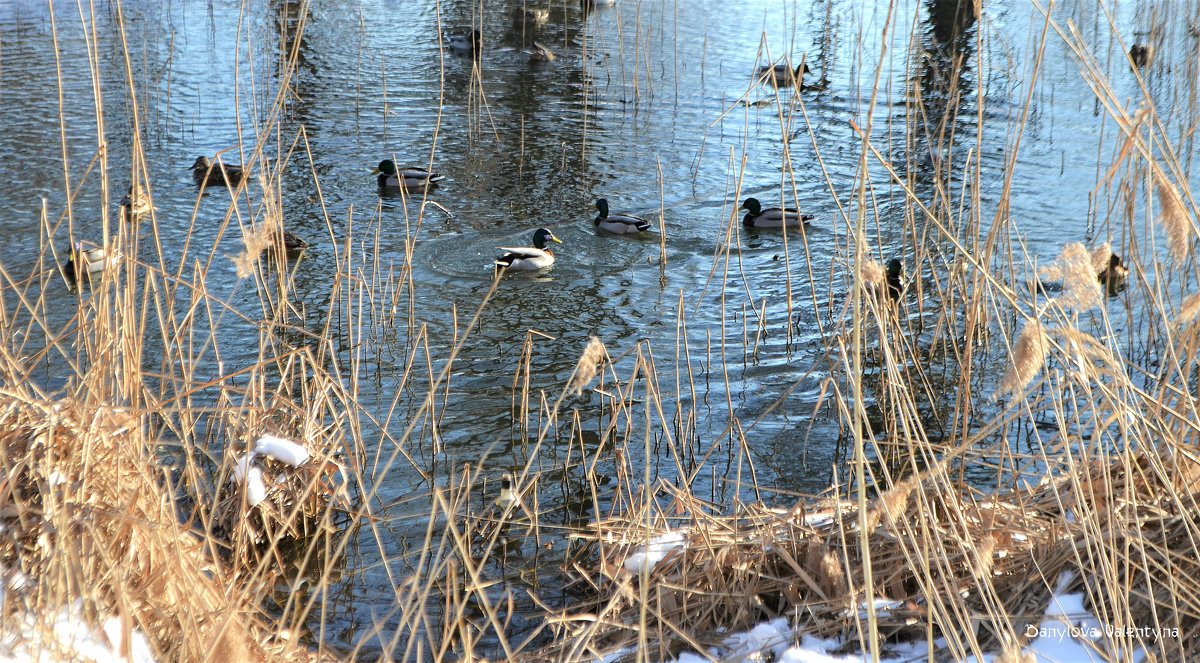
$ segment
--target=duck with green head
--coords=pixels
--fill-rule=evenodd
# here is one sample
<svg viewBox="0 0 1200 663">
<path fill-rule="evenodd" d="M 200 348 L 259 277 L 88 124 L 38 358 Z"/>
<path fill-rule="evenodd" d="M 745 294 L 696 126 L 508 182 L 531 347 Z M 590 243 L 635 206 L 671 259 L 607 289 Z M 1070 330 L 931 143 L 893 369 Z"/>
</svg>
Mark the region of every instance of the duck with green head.
<svg viewBox="0 0 1200 663">
<path fill-rule="evenodd" d="M 802 214 L 795 209 L 774 207 L 763 209 L 760 202 L 755 198 L 751 197 L 746 199 L 740 209 L 748 210 L 743 220 L 744 226 L 748 228 L 760 228 L 775 229 L 798 226 L 809 223 L 815 216 L 808 214 Z"/>
<path fill-rule="evenodd" d="M 594 220 L 594 224 L 598 229 L 615 234 L 635 234 L 649 230 L 651 226 L 650 222 L 637 216 L 622 214 L 610 215 L 607 200 L 602 198 L 596 201 L 595 206 L 599 213 Z"/>
<path fill-rule="evenodd" d="M 544 228 L 539 228 L 534 232 L 532 237 L 533 247 L 499 247 L 505 253 L 494 262 L 497 275 L 503 271 L 535 271 L 551 266 L 555 261 L 555 256 L 546 246 L 547 242 L 561 243 L 561 240 L 554 236 L 552 232 Z"/>
<path fill-rule="evenodd" d="M 231 186 L 235 186 L 245 177 L 244 167 L 221 163 L 214 164 L 207 156 L 201 155 L 195 161 L 190 169 L 193 173 L 193 177 L 197 184 L 217 185 L 227 183 Z"/>
<path fill-rule="evenodd" d="M 398 169 L 393 160 L 389 159 L 380 162 L 371 175 L 378 175 L 377 181 L 380 188 L 399 188 L 407 191 L 414 190 L 419 190 L 445 179 L 443 175 L 431 172 L 425 169 L 411 166 Z"/>
</svg>

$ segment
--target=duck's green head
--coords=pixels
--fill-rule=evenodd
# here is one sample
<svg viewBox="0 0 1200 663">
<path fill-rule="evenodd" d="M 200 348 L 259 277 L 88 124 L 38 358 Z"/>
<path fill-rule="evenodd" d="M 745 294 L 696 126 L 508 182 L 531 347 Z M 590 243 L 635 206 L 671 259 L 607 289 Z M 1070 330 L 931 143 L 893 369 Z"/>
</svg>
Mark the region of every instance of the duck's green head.
<svg viewBox="0 0 1200 663">
<path fill-rule="evenodd" d="M 596 200 L 595 207 L 599 212 L 601 217 L 609 217 L 609 208 L 607 200 L 603 198 Z"/>
<path fill-rule="evenodd" d="M 534 232 L 533 239 L 534 246 L 539 249 L 543 249 L 547 242 L 561 243 L 561 240 L 554 236 L 552 232 L 544 228 L 540 228 Z"/>
<path fill-rule="evenodd" d="M 903 269 L 903 265 L 900 259 L 892 258 L 894 259 L 889 260 L 886 266 L 886 271 L 889 282 L 896 281 L 902 277 Z"/>
<path fill-rule="evenodd" d="M 798 80 L 803 74 L 811 74 L 813 73 L 809 67 L 808 68 L 807 62 L 803 62 L 799 65 L 797 65 L 795 72 L 795 76 Z"/>
<path fill-rule="evenodd" d="M 741 208 L 747 210 L 752 214 L 757 215 L 761 213 L 761 204 L 756 198 L 750 197 L 745 200 Z"/>
<path fill-rule="evenodd" d="M 1109 260 L 1109 268 L 1115 270 L 1119 270 L 1124 268 L 1123 266 L 1121 257 L 1115 253 L 1111 253 Z"/>
<path fill-rule="evenodd" d="M 390 176 L 396 174 L 396 168 L 395 163 L 389 159 L 380 162 L 375 170 L 370 175 L 382 174 Z"/>
</svg>

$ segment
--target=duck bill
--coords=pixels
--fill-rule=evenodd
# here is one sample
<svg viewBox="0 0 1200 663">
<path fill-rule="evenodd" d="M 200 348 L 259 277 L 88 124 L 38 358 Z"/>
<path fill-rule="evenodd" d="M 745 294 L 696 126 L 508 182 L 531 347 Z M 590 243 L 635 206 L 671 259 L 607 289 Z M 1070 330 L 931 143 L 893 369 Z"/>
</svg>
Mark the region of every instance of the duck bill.
<svg viewBox="0 0 1200 663">
<path fill-rule="evenodd" d="M 557 243 L 563 243 L 561 242 L 563 241 L 556 237 L 552 236 L 549 238 L 547 238 L 551 241 Z"/>
<path fill-rule="evenodd" d="M 370 174 L 370 176 L 376 175 L 382 173 L 381 169 L 377 167 Z"/>
</svg>

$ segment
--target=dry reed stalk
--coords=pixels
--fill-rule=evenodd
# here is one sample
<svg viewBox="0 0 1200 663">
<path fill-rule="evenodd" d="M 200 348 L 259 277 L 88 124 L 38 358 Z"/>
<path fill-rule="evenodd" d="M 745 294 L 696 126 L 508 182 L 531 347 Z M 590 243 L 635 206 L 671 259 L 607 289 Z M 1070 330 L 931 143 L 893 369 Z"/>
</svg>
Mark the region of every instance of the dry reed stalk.
<svg viewBox="0 0 1200 663">
<path fill-rule="evenodd" d="M 1167 236 L 1170 254 L 1178 264 L 1188 256 L 1192 243 L 1192 229 L 1183 199 L 1176 188 L 1161 170 L 1155 168 L 1154 173 L 1155 186 L 1159 207 L 1158 221 Z"/>
<path fill-rule="evenodd" d="M 1038 374 L 1044 365 L 1049 348 L 1046 332 L 1041 324 L 1034 319 L 1025 326 L 1013 347 L 1011 361 L 994 394 L 993 399 L 1000 398 L 1006 394 L 1019 395 Z"/>
</svg>

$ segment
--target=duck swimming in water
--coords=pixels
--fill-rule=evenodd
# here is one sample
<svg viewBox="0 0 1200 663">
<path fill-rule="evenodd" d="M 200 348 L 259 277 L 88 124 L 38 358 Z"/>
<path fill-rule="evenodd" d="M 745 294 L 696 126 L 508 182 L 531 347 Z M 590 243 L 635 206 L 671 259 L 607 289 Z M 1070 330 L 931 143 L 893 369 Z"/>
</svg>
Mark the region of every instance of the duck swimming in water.
<svg viewBox="0 0 1200 663">
<path fill-rule="evenodd" d="M 607 200 L 602 198 L 596 201 L 595 206 L 599 213 L 593 221 L 596 227 L 607 232 L 617 234 L 635 234 L 649 230 L 651 226 L 650 222 L 640 217 L 622 214 L 610 215 Z"/>
<path fill-rule="evenodd" d="M 746 198 L 741 208 L 748 211 L 743 220 L 745 227 L 750 228 L 777 228 L 794 227 L 809 223 L 815 216 L 807 214 L 802 214 L 797 210 L 789 208 L 781 208 L 775 207 L 763 209 L 760 202 L 755 198 Z"/>
<path fill-rule="evenodd" d="M 205 184 L 212 185 L 228 183 L 229 186 L 235 186 L 245 177 L 245 170 L 240 166 L 220 163 L 215 165 L 207 156 L 202 155 L 197 158 L 190 169 L 193 173 L 193 177 L 197 184 Z"/>
<path fill-rule="evenodd" d="M 108 269 L 113 268 L 117 265 L 123 255 L 118 251 L 109 251 L 103 247 L 85 248 L 83 242 L 76 242 L 68 253 L 67 259 L 61 268 L 64 277 L 73 285 L 77 284 L 85 279 L 90 279 Z"/>
<path fill-rule="evenodd" d="M 806 62 L 802 62 L 793 70 L 785 63 L 780 63 L 773 65 L 766 65 L 759 68 L 756 73 L 756 79 L 778 87 L 790 87 L 800 85 L 804 74 L 812 74 Z"/>
<path fill-rule="evenodd" d="M 1124 289 L 1129 270 L 1123 264 L 1121 257 L 1115 253 L 1110 253 L 1107 266 L 1098 273 L 1098 278 L 1100 282 L 1105 288 L 1108 295 L 1116 295 Z"/>
<path fill-rule="evenodd" d="M 481 44 L 481 32 L 478 28 L 468 32 L 458 32 L 447 34 L 450 49 L 460 53 L 478 56 L 480 52 Z"/>
<path fill-rule="evenodd" d="M 500 247 L 505 253 L 499 258 L 494 263 L 497 274 L 504 270 L 529 271 L 534 271 L 551 266 L 555 261 L 555 257 L 551 251 L 545 248 L 547 242 L 561 243 L 561 240 L 554 236 L 552 232 L 544 228 L 538 228 L 533 235 L 533 247 Z"/>
<path fill-rule="evenodd" d="M 431 172 L 425 169 L 411 166 L 398 169 L 393 161 L 389 159 L 381 161 L 371 175 L 378 175 L 377 182 L 380 187 L 389 188 L 400 188 L 406 190 L 418 190 L 445 179 L 443 175 Z"/>
</svg>

